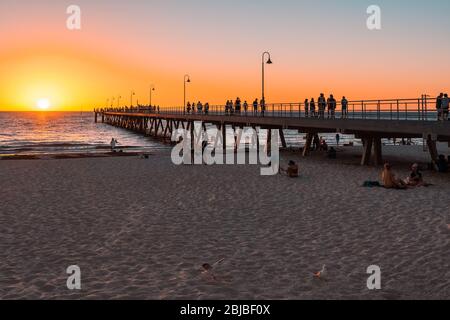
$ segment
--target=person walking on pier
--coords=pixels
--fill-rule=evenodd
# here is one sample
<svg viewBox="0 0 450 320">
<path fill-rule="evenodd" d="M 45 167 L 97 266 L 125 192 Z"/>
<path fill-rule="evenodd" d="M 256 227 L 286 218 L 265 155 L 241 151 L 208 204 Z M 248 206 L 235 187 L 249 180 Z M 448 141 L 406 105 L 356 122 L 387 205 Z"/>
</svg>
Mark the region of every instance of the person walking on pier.
<svg viewBox="0 0 450 320">
<path fill-rule="evenodd" d="M 253 111 L 255 116 L 257 116 L 258 112 L 258 99 L 255 99 L 253 103 Z"/>
<path fill-rule="evenodd" d="M 241 112 L 241 101 L 239 97 L 238 96 L 235 102 L 235 112 L 238 114 L 242 113 Z"/>
<path fill-rule="evenodd" d="M 337 105 L 335 98 L 334 100 L 334 96 L 331 94 L 328 100 L 328 117 L 332 119 L 335 119 L 335 115 L 336 103 Z"/>
<path fill-rule="evenodd" d="M 311 98 L 310 105 L 309 104 L 310 109 L 310 113 L 311 117 L 316 117 L 316 107 L 314 98 Z"/>
<path fill-rule="evenodd" d="M 321 93 L 319 98 L 318 99 L 319 117 L 319 118 L 323 119 L 324 117 L 326 105 L 326 101 L 325 97 L 323 93 Z"/>
<path fill-rule="evenodd" d="M 343 119 L 348 117 L 348 101 L 344 95 L 341 101 L 342 113 L 342 117 Z"/>
<path fill-rule="evenodd" d="M 305 117 L 306 118 L 310 117 L 309 116 L 309 103 L 308 99 L 305 99 L 304 105 Z"/>
<path fill-rule="evenodd" d="M 187 113 L 190 114 L 191 110 L 191 105 L 189 101 L 187 104 Z"/>
<path fill-rule="evenodd" d="M 442 113 L 442 119 L 443 121 L 447 121 L 449 117 L 449 99 L 448 94 L 444 94 L 444 96 L 442 99 L 441 105 Z"/>
<path fill-rule="evenodd" d="M 442 93 L 440 93 L 436 100 L 436 106 L 438 117 L 438 121 L 443 121 L 443 115 L 442 104 L 442 100 L 444 96 L 444 94 Z"/>
<path fill-rule="evenodd" d="M 197 111 L 200 115 L 202 114 L 203 106 L 201 102 L 199 101 L 198 100 L 197 107 Z"/>
</svg>

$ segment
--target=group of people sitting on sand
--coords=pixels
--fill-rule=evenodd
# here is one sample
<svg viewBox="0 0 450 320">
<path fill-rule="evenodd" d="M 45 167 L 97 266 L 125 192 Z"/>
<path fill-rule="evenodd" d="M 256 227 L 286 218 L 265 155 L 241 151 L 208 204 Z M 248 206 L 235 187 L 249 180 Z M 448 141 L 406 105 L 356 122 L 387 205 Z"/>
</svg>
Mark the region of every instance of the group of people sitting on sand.
<svg viewBox="0 0 450 320">
<path fill-rule="evenodd" d="M 389 163 L 385 163 L 381 176 L 383 186 L 388 189 L 402 189 L 418 187 L 426 187 L 431 185 L 424 182 L 423 175 L 418 164 L 416 163 L 412 165 L 411 170 L 409 176 L 405 179 L 398 178 L 396 174 L 392 171 L 392 165 Z"/>
</svg>

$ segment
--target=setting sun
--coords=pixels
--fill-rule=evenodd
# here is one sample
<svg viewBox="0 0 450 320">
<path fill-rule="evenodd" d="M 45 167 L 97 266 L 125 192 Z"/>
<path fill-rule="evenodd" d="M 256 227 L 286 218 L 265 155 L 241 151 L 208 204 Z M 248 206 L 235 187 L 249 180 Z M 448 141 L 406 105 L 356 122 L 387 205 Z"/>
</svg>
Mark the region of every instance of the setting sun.
<svg viewBox="0 0 450 320">
<path fill-rule="evenodd" d="M 50 101 L 47 99 L 39 99 L 37 102 L 37 107 L 42 110 L 46 110 L 50 108 Z"/>
</svg>

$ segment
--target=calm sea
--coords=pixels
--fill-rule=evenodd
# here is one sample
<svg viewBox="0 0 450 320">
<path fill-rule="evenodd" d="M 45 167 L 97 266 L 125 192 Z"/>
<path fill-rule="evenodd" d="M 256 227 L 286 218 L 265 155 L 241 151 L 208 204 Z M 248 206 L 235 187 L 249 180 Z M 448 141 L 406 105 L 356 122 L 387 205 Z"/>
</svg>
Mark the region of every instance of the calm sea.
<svg viewBox="0 0 450 320">
<path fill-rule="evenodd" d="M 119 141 L 118 147 L 132 151 L 139 151 L 154 152 L 168 149 L 172 147 L 154 139 L 122 129 L 113 127 L 109 125 L 100 123 L 94 124 L 94 117 L 92 113 L 68 112 L 0 112 L 0 154 L 4 155 L 50 154 L 98 152 L 103 152 L 109 149 L 109 143 L 113 137 Z M 286 130 L 285 135 L 288 147 L 302 147 L 305 143 L 305 135 L 294 131 Z M 350 135 L 340 135 L 340 145 L 351 143 L 360 145 L 361 141 Z M 321 136 L 331 145 L 336 145 L 336 134 L 325 134 Z M 383 144 L 392 144 L 387 139 Z M 417 145 L 422 141 L 414 141 Z"/>
<path fill-rule="evenodd" d="M 44 154 L 67 153 L 104 152 L 109 146 L 110 141 L 114 136 L 119 142 L 118 147 L 125 147 L 135 151 L 152 151 L 166 149 L 170 147 L 152 139 L 101 123 L 95 124 L 93 113 L 67 112 L 0 112 L 0 154 L 6 155 L 19 154 Z"/>
</svg>

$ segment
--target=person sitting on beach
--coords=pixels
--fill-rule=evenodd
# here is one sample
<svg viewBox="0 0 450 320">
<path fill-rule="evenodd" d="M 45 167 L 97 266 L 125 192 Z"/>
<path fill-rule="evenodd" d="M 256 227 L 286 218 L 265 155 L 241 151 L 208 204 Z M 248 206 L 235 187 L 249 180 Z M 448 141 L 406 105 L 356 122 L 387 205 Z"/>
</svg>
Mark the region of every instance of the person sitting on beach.
<svg viewBox="0 0 450 320">
<path fill-rule="evenodd" d="M 327 157 L 330 159 L 337 159 L 337 152 L 335 148 L 334 147 L 330 147 L 330 148 L 327 152 Z"/>
<path fill-rule="evenodd" d="M 327 152 L 328 150 L 328 145 L 323 137 L 321 137 L 320 140 L 320 145 L 319 149 L 322 151 L 323 151 Z"/>
<path fill-rule="evenodd" d="M 392 166 L 388 163 L 384 164 L 384 168 L 381 176 L 384 187 L 388 189 L 405 189 L 406 187 L 405 183 L 400 179 L 397 179 L 395 174 L 392 171 Z"/>
<path fill-rule="evenodd" d="M 439 155 L 438 160 L 436 164 L 438 172 L 441 173 L 447 173 L 449 170 L 449 163 L 444 155 Z"/>
<path fill-rule="evenodd" d="M 288 169 L 280 168 L 280 172 L 283 173 L 285 173 L 288 177 L 293 178 L 298 178 L 299 176 L 299 168 L 297 164 L 293 161 L 289 161 L 289 164 L 287 168 Z"/>
<path fill-rule="evenodd" d="M 426 185 L 423 180 L 423 176 L 419 168 L 419 165 L 417 164 L 413 164 L 411 170 L 410 176 L 408 178 L 407 176 L 406 183 L 407 185 L 413 187 L 418 187 Z"/>
</svg>

